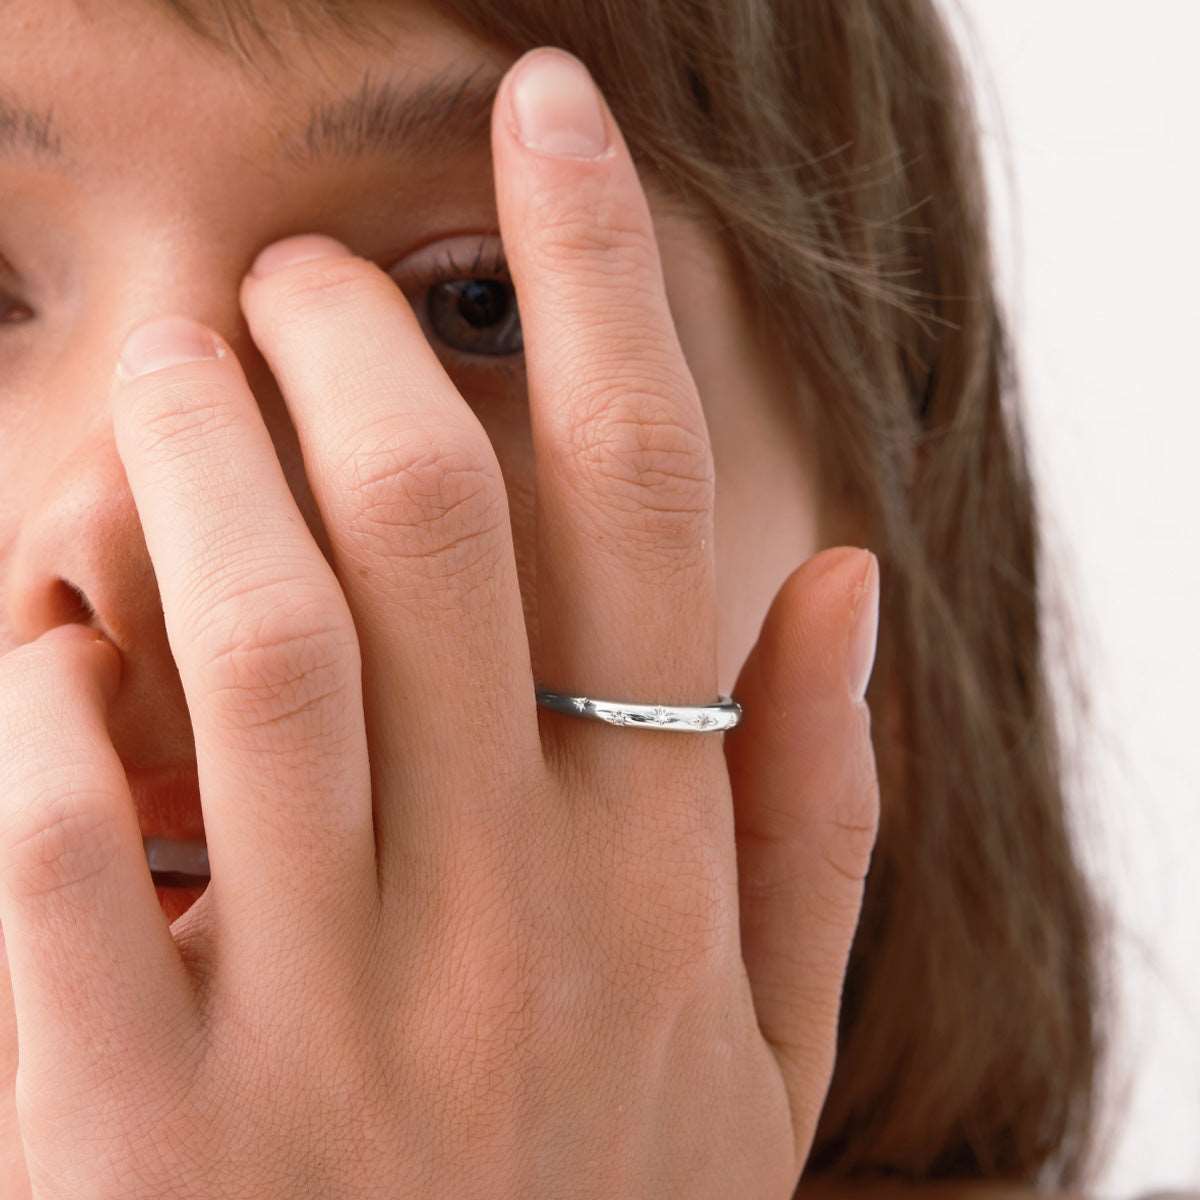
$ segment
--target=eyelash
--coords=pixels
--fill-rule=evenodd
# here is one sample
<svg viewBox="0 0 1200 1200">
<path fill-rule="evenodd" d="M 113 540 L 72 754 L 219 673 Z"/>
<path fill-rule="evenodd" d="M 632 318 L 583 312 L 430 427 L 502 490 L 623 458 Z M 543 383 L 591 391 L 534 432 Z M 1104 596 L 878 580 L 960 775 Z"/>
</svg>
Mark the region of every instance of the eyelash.
<svg viewBox="0 0 1200 1200">
<path fill-rule="evenodd" d="M 434 283 L 443 281 L 448 277 L 454 278 L 499 275 L 506 280 L 510 279 L 507 262 L 502 245 L 498 242 L 489 243 L 487 239 L 481 239 L 477 244 L 474 260 L 469 262 L 458 256 L 449 246 L 443 246 L 433 268 L 422 272 L 427 285 L 431 279 Z M 486 257 L 489 246 L 491 251 L 490 257 Z"/>
</svg>

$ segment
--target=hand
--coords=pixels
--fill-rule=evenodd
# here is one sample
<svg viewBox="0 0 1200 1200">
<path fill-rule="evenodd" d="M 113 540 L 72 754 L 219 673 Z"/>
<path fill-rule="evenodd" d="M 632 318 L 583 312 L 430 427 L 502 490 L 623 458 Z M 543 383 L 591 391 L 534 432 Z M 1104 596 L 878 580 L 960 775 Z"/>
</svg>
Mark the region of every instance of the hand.
<svg viewBox="0 0 1200 1200">
<path fill-rule="evenodd" d="M 614 728 L 537 708 L 534 687 L 695 704 L 717 696 L 712 457 L 700 401 L 670 318 L 648 204 L 608 108 L 609 149 L 594 158 L 524 148 L 510 120 L 511 71 L 492 110 L 499 221 L 522 311 L 537 469 L 539 640 L 527 640 L 502 475 L 488 438 L 434 355 L 402 293 L 379 268 L 323 236 L 277 243 L 243 282 L 242 308 L 288 404 L 334 557 L 327 562 L 298 511 L 238 360 L 220 338 L 188 344 L 180 319 L 138 330 L 149 373 L 114 382 L 114 432 L 154 565 L 194 732 L 212 879 L 203 897 L 171 927 L 157 904 L 134 808 L 105 721 L 122 669 L 115 648 L 82 626 L 60 626 L 0 659 L 0 909 L 20 1039 L 16 1099 L 32 1197 L 243 1198 L 788 1197 L 802 1172 L 833 1068 L 840 994 L 878 820 L 867 706 L 852 697 L 844 658 L 867 556 L 828 550 L 798 569 L 782 586 L 735 689 L 745 720 L 726 736 Z"/>
</svg>

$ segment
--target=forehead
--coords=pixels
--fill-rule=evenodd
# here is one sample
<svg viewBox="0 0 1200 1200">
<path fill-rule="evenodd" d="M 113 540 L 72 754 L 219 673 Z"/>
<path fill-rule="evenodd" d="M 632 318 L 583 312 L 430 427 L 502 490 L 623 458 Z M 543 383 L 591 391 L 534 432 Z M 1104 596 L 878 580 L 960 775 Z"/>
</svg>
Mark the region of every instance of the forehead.
<svg viewBox="0 0 1200 1200">
<path fill-rule="evenodd" d="M 388 137 L 444 150 L 455 142 L 486 140 L 492 96 L 508 59 L 421 3 L 364 6 L 360 30 L 302 29 L 279 4 L 262 12 L 270 43 L 237 54 L 203 39 L 153 0 L 123 0 L 118 5 L 77 0 L 9 0 L 0 7 L 0 155 L 22 155 L 83 174 L 134 149 L 140 158 L 156 152 L 179 153 L 181 138 L 195 157 L 235 141 L 249 162 L 294 164 L 334 154 L 389 150 Z M 223 33 L 236 44 L 245 36 L 234 28 Z"/>
</svg>

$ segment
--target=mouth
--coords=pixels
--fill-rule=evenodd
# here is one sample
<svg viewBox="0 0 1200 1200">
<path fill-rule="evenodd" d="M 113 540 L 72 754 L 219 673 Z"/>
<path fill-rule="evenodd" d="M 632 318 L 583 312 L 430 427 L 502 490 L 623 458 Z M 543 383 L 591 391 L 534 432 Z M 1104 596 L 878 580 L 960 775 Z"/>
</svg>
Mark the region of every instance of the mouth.
<svg viewBox="0 0 1200 1200">
<path fill-rule="evenodd" d="M 185 888 L 201 886 L 209 881 L 210 873 L 206 843 L 202 840 L 174 840 L 163 838 L 143 836 L 143 846 L 155 885 L 168 888 L 177 887 Z"/>
<path fill-rule="evenodd" d="M 127 779 L 138 816 L 146 857 L 156 887 L 166 889 L 201 890 L 211 879 L 196 768 L 193 763 L 184 764 L 151 769 L 126 768 Z"/>
</svg>

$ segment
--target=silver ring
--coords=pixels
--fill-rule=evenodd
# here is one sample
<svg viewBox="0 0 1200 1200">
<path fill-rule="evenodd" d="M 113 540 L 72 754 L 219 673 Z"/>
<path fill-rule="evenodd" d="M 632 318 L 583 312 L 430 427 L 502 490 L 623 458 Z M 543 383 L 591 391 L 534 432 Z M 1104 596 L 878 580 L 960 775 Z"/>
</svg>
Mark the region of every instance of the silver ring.
<svg viewBox="0 0 1200 1200">
<path fill-rule="evenodd" d="M 536 701 L 542 706 L 570 715 L 626 727 L 633 726 L 683 732 L 722 732 L 734 728 L 742 719 L 742 706 L 730 696 L 721 695 L 714 704 L 691 706 L 675 706 L 604 700 L 583 696 L 574 696 L 535 688 Z"/>
</svg>

